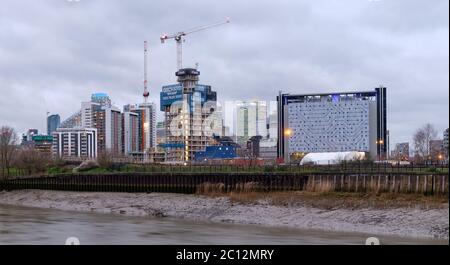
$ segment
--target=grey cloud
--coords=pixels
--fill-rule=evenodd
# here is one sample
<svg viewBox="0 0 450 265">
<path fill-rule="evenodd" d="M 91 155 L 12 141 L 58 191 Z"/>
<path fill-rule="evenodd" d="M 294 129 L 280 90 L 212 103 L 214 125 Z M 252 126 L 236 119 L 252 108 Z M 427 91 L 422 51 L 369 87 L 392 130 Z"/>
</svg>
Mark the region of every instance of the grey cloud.
<svg viewBox="0 0 450 265">
<path fill-rule="evenodd" d="M 78 108 L 80 101 L 87 100 L 93 91 L 106 91 L 117 105 L 140 101 L 142 88 L 142 47 L 144 39 L 150 42 L 149 80 L 151 100 L 159 103 L 159 92 L 162 85 L 175 82 L 175 45 L 172 41 L 163 45 L 158 42 L 160 34 L 173 32 L 231 17 L 232 24 L 189 36 L 184 45 L 184 61 L 187 66 L 200 62 L 201 82 L 213 86 L 218 92 L 219 100 L 254 99 L 274 100 L 278 90 L 293 93 L 305 93 L 347 90 L 369 90 L 382 83 L 388 87 L 389 126 L 391 131 L 392 143 L 409 140 L 415 129 L 425 122 L 432 122 L 441 131 L 448 126 L 449 85 L 448 0 L 427 1 L 386 0 L 374 1 L 359 0 L 275 1 L 174 1 L 153 1 L 83 0 L 75 4 L 64 0 L 4 0 L 0 12 L 0 124 L 9 124 L 21 132 L 33 127 L 45 129 L 45 110 L 61 114 L 64 119 Z"/>
</svg>

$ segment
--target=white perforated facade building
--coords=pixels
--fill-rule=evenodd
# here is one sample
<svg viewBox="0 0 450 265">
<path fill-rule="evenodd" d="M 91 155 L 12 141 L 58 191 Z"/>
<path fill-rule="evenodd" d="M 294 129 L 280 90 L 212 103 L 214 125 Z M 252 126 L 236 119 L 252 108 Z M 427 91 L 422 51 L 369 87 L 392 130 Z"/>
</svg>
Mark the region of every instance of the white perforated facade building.
<svg viewBox="0 0 450 265">
<path fill-rule="evenodd" d="M 279 132 L 278 151 L 280 157 L 290 157 L 296 154 L 332 152 L 349 152 L 353 151 L 369 153 L 372 158 L 376 159 L 385 152 L 387 137 L 386 123 L 385 88 L 367 92 L 338 93 L 310 95 L 296 95 L 282 94 L 278 97 L 283 99 L 282 104 L 279 104 L 279 118 L 281 122 L 279 128 Z"/>
</svg>

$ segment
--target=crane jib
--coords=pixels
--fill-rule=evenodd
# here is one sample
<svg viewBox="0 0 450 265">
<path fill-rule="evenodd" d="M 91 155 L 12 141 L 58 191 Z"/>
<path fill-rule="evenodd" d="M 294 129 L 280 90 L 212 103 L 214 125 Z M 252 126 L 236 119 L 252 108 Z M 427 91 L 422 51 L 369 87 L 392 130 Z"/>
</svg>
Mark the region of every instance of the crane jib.
<svg viewBox="0 0 450 265">
<path fill-rule="evenodd" d="M 217 23 L 204 26 L 197 27 L 187 31 L 182 31 L 171 35 L 167 35 L 165 34 L 160 37 L 161 43 L 163 43 L 168 39 L 175 39 L 175 40 L 177 44 L 177 66 L 179 71 L 182 67 L 182 37 L 192 33 L 208 29 L 214 27 L 215 27 L 229 23 L 230 23 L 230 19 L 228 17 L 225 21 Z"/>
</svg>

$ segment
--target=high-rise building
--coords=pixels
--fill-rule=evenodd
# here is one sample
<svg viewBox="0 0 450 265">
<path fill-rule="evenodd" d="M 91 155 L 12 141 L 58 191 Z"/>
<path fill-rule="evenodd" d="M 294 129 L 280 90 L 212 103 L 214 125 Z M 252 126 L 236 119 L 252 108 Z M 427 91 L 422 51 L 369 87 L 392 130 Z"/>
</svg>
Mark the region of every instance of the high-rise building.
<svg viewBox="0 0 450 265">
<path fill-rule="evenodd" d="M 234 135 L 235 127 L 235 115 L 236 117 L 235 108 L 235 101 L 225 101 L 223 105 L 224 106 L 223 111 L 223 125 L 225 128 L 225 132 L 224 136 L 232 137 L 235 141 L 235 133 Z"/>
<path fill-rule="evenodd" d="M 235 133 L 236 137 L 236 141 L 239 143 L 245 142 L 252 136 L 257 135 L 256 110 L 256 106 L 252 104 L 245 104 L 239 105 L 238 103 L 236 110 L 236 129 Z"/>
<path fill-rule="evenodd" d="M 111 100 L 107 94 L 105 93 L 93 93 L 91 96 L 91 102 L 97 103 L 101 105 L 102 106 L 107 107 L 111 107 L 112 105 Z"/>
<path fill-rule="evenodd" d="M 107 94 L 103 93 L 93 93 L 91 96 L 91 101 L 81 103 L 81 127 L 90 128 L 94 127 L 94 121 L 93 121 L 96 110 L 97 111 L 104 109 L 112 108 L 111 101 Z"/>
<path fill-rule="evenodd" d="M 270 101 L 268 107 L 268 139 L 269 139 L 273 141 L 277 141 L 278 135 L 278 121 L 277 106 L 276 101 Z"/>
<path fill-rule="evenodd" d="M 265 101 L 241 101 L 236 103 L 236 129 L 235 134 L 237 138 L 237 143 L 243 143 L 250 139 L 253 136 L 259 136 L 266 137 L 268 133 L 267 130 L 267 106 Z"/>
<path fill-rule="evenodd" d="M 215 136 L 225 136 L 225 129 L 226 129 L 224 125 L 224 113 L 223 106 L 217 102 L 216 109 L 211 117 L 210 116 L 211 122 L 215 125 L 213 126 L 218 128 L 214 131 Z"/>
<path fill-rule="evenodd" d="M 281 94 L 277 97 L 278 103 L 278 119 L 279 123 L 278 130 L 278 156 L 284 158 L 287 163 L 291 158 L 303 153 L 338 152 L 359 151 L 370 155 L 374 159 L 385 159 L 387 155 L 387 143 L 386 90 L 384 86 L 371 91 L 363 91 L 339 93 L 309 94 L 297 95 Z"/>
<path fill-rule="evenodd" d="M 32 140 L 34 149 L 41 153 L 41 154 L 50 156 L 52 154 L 53 136 L 51 135 L 36 135 L 32 137 Z"/>
<path fill-rule="evenodd" d="M 135 105 L 129 104 L 124 106 L 124 112 L 132 112 L 138 114 L 138 118 L 139 144 L 139 152 L 143 152 L 147 153 L 155 150 L 156 146 L 156 105 L 153 103 L 142 103 Z"/>
<path fill-rule="evenodd" d="M 81 109 L 64 121 L 59 128 L 74 129 L 96 129 L 96 152 L 101 152 L 108 151 L 114 156 L 121 156 L 122 154 L 131 155 L 135 157 L 146 157 L 145 155 L 155 150 L 156 144 L 156 105 L 153 103 L 145 103 L 133 105 L 125 105 L 122 113 L 120 109 L 112 105 L 111 101 L 107 94 L 103 93 L 95 93 L 91 95 L 91 100 L 86 102 L 81 102 Z"/>
<path fill-rule="evenodd" d="M 93 128 L 94 126 L 94 119 L 95 111 L 101 109 L 101 105 L 102 104 L 89 101 L 90 102 L 82 102 L 81 105 L 81 127 L 86 128 Z"/>
<path fill-rule="evenodd" d="M 156 105 L 153 103 L 142 103 L 137 106 L 139 106 L 138 111 L 140 115 L 141 119 L 141 133 L 142 137 L 141 142 L 141 149 L 145 151 L 153 151 L 156 146 Z"/>
<path fill-rule="evenodd" d="M 120 110 L 114 107 L 102 107 L 94 105 L 92 116 L 92 122 L 91 126 L 85 128 L 96 128 L 98 137 L 98 151 L 100 152 L 107 151 L 114 155 L 120 155 L 122 152 L 122 118 Z"/>
<path fill-rule="evenodd" d="M 200 73 L 197 69 L 185 68 L 175 72 L 179 83 L 174 85 L 164 86 L 160 94 L 161 100 L 161 111 L 164 111 L 166 131 L 166 143 L 163 145 L 166 150 L 166 161 L 192 161 L 196 152 L 201 151 L 205 151 L 206 147 L 211 143 L 214 134 L 220 134 L 222 127 L 216 122 L 218 119 L 216 114 L 217 106 L 217 96 L 215 91 L 212 91 L 210 86 L 197 84 Z"/>
<path fill-rule="evenodd" d="M 81 109 L 67 119 L 61 124 L 60 128 L 69 128 L 76 129 L 85 128 L 87 129 L 92 128 L 96 128 L 96 143 L 98 152 L 108 151 L 115 156 L 119 156 L 123 154 L 132 155 L 135 157 L 143 157 L 150 152 L 154 151 L 156 146 L 156 105 L 153 103 L 144 103 L 133 105 L 129 104 L 124 106 L 123 113 L 117 107 L 113 106 L 110 99 L 106 93 L 95 93 L 91 95 L 91 100 L 86 102 L 81 102 Z"/>
<path fill-rule="evenodd" d="M 60 125 L 60 117 L 58 114 L 54 114 L 47 117 L 47 135 L 52 135 L 52 134 Z"/>
<path fill-rule="evenodd" d="M 80 110 L 76 112 L 63 121 L 61 123 L 59 127 L 62 128 L 70 128 L 81 127 L 82 125 L 82 114 L 81 110 Z"/>
<path fill-rule="evenodd" d="M 105 113 L 105 123 L 102 127 L 104 128 L 105 136 L 105 144 L 106 150 L 110 151 L 114 155 L 122 155 L 122 115 L 119 109 L 112 107 L 107 107 L 100 111 Z"/>
<path fill-rule="evenodd" d="M 96 93 L 91 96 L 91 101 L 81 103 L 81 128 L 95 128 L 97 131 L 97 135 L 98 151 L 100 152 L 109 151 L 113 156 L 121 155 L 123 150 L 122 141 L 122 116 L 120 110 L 116 107 L 112 106 L 109 97 L 104 93 Z"/>
<path fill-rule="evenodd" d="M 65 158 L 82 158 L 86 159 L 93 158 L 97 157 L 97 130 L 94 128 L 58 128 L 53 134 L 53 153 L 60 157 Z"/>
<path fill-rule="evenodd" d="M 260 136 L 265 139 L 269 137 L 268 105 L 266 101 L 251 100 L 249 101 L 229 101 L 225 102 L 224 120 L 223 125 L 231 129 L 232 127 L 233 135 L 225 134 L 228 136 L 234 136 L 236 141 L 240 144 L 245 144 L 253 136 Z"/>
<path fill-rule="evenodd" d="M 139 152 L 139 116 L 137 113 L 128 111 L 123 113 L 123 123 L 122 121 L 123 129 L 122 128 L 123 135 L 123 153 L 127 155 L 134 153 Z"/>
</svg>

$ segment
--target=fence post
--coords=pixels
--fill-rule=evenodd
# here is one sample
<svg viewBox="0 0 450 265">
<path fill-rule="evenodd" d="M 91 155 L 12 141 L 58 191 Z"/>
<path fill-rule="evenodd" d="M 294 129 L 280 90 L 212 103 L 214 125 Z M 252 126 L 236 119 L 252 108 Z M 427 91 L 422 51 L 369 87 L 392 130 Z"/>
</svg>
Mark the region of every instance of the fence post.
<svg viewBox="0 0 450 265">
<path fill-rule="evenodd" d="M 413 176 L 409 175 L 408 174 L 408 178 L 407 191 L 409 193 L 411 193 L 411 177 Z"/>
<path fill-rule="evenodd" d="M 394 193 L 395 191 L 396 177 L 394 174 L 392 177 L 392 184 L 390 190 L 390 192 Z"/>
<path fill-rule="evenodd" d="M 389 192 L 390 188 L 389 184 L 390 178 L 390 173 L 389 175 L 386 173 L 387 171 L 384 172 L 385 176 L 385 183 L 383 189 L 384 192 Z"/>
<path fill-rule="evenodd" d="M 364 192 L 366 192 L 366 174 L 364 174 L 363 177 L 363 187 L 362 187 Z"/>
<path fill-rule="evenodd" d="M 378 176 L 377 189 L 377 193 L 380 192 L 381 186 L 381 176 L 379 172 L 378 171 Z"/>
<path fill-rule="evenodd" d="M 333 191 L 336 191 L 336 176 L 334 173 L 333 178 Z"/>
<path fill-rule="evenodd" d="M 435 194 L 436 178 L 434 174 L 432 176 L 432 184 L 431 195 L 434 195 Z"/>
<path fill-rule="evenodd" d="M 426 195 L 428 191 L 428 175 L 424 175 L 424 194 Z"/>
</svg>

